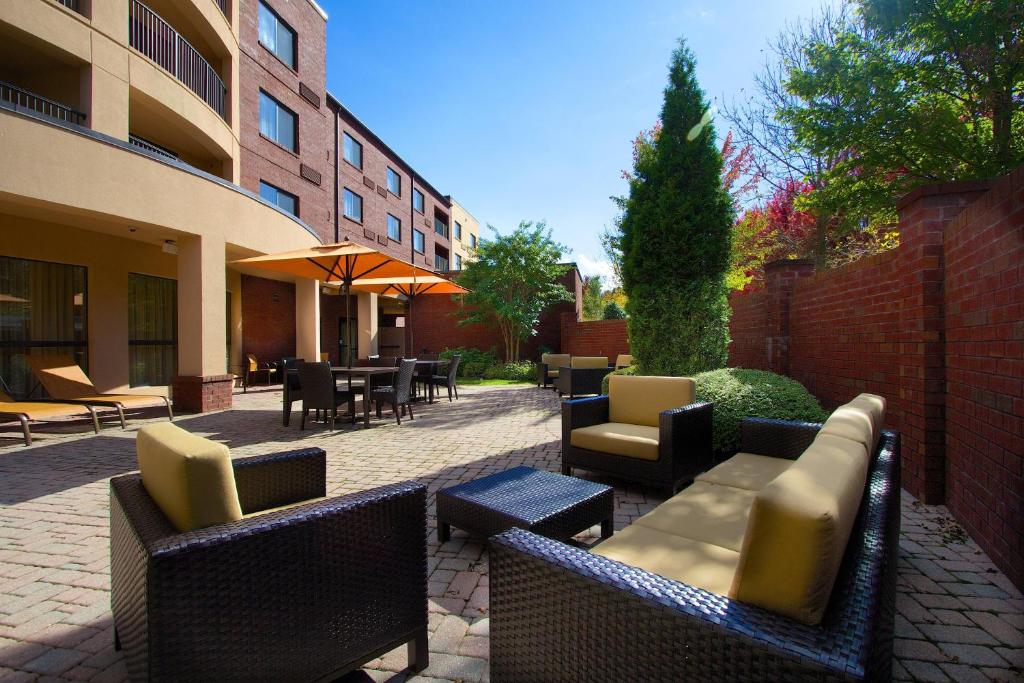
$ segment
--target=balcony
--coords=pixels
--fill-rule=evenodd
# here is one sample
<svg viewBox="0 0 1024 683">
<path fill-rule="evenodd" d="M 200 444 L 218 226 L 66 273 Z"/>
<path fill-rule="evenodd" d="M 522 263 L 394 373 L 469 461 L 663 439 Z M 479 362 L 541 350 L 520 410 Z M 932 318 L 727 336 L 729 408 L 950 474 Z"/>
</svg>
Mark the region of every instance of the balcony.
<svg viewBox="0 0 1024 683">
<path fill-rule="evenodd" d="M 197 50 L 162 18 L 138 0 L 130 0 L 129 11 L 129 41 L 131 46 L 167 71 L 197 95 L 222 117 L 226 119 L 225 108 L 227 89 L 217 72 L 200 54 Z"/>
<path fill-rule="evenodd" d="M 78 13 L 82 13 L 79 0 L 56 0 L 61 4 L 70 9 Z"/>
<path fill-rule="evenodd" d="M 440 255 L 436 254 L 434 260 L 434 266 L 437 271 L 445 272 L 449 270 L 449 263 L 448 259 Z"/>
<path fill-rule="evenodd" d="M 449 238 L 449 226 L 443 221 L 439 218 L 435 217 L 434 225 L 436 233 L 446 238 Z"/>
<path fill-rule="evenodd" d="M 84 125 L 87 117 L 85 113 L 76 110 L 68 106 L 46 98 L 6 82 L 0 81 L 0 100 L 12 104 L 17 109 L 32 111 L 54 119 L 79 125 Z"/>
<path fill-rule="evenodd" d="M 129 142 L 133 145 L 166 158 L 175 160 L 179 160 L 179 155 L 166 148 L 151 142 L 138 136 L 129 134 Z"/>
</svg>

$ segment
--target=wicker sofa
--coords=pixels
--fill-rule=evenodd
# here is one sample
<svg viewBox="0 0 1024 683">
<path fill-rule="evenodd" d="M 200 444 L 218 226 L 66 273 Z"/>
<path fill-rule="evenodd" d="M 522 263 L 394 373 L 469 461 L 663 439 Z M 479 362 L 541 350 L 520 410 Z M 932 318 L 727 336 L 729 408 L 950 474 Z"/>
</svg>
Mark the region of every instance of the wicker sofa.
<svg viewBox="0 0 1024 683">
<path fill-rule="evenodd" d="M 562 474 L 571 475 L 574 468 L 606 474 L 675 492 L 679 486 L 710 467 L 713 461 L 712 440 L 712 404 L 696 402 L 694 381 L 690 378 L 614 376 L 609 377 L 609 395 L 565 401 L 562 405 Z"/>
<path fill-rule="evenodd" d="M 129 676 L 135 681 L 331 680 L 407 642 L 412 669 L 427 666 L 426 487 L 409 482 L 326 499 L 326 453 L 316 448 L 231 460 L 225 447 L 166 424 L 145 427 L 137 437 L 141 473 L 116 477 L 110 481 L 111 596 L 116 647 L 123 650 Z"/>
<path fill-rule="evenodd" d="M 853 681 L 891 678 L 896 563 L 899 537 L 900 435 L 882 430 L 876 397 L 863 396 L 837 411 L 824 425 L 747 418 L 742 425 L 742 453 L 697 478 L 695 484 L 589 552 L 515 528 L 490 540 L 491 677 L 492 681 L 747 680 Z M 865 413 L 871 413 L 871 438 L 863 438 Z M 733 488 L 716 497 L 711 487 Z"/>
<path fill-rule="evenodd" d="M 577 395 L 601 394 L 602 379 L 616 368 L 609 365 L 607 357 L 601 356 L 575 356 L 570 359 L 568 366 L 559 367 L 558 373 L 554 380 L 555 387 L 561 396 L 568 395 L 571 399 Z"/>
</svg>

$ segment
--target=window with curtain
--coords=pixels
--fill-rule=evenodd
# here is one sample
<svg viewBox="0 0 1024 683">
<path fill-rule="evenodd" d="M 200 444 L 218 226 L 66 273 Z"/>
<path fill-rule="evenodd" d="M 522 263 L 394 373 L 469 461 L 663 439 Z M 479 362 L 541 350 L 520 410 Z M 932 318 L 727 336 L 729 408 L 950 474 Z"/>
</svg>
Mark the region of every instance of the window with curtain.
<svg viewBox="0 0 1024 683">
<path fill-rule="evenodd" d="M 296 133 L 296 115 L 276 100 L 264 92 L 260 90 L 260 133 L 291 151 L 296 151 L 297 146 Z"/>
<path fill-rule="evenodd" d="M 461 241 L 462 237 L 462 226 L 458 221 L 454 221 L 454 235 L 455 239 Z"/>
<path fill-rule="evenodd" d="M 26 364 L 24 356 L 30 354 L 69 354 L 87 373 L 88 369 L 87 326 L 87 271 L 86 267 L 0 256 L 0 374 L 16 399 L 43 395 Z"/>
<path fill-rule="evenodd" d="M 413 232 L 413 247 L 416 252 L 421 253 L 425 253 L 425 242 L 424 235 L 421 231 L 414 229 Z"/>
<path fill-rule="evenodd" d="M 424 195 L 418 189 L 417 191 L 414 187 L 413 192 L 413 206 L 415 210 L 421 213 L 424 213 Z"/>
<path fill-rule="evenodd" d="M 391 214 L 387 214 L 387 232 L 389 239 L 400 242 L 401 240 L 401 220 Z"/>
<path fill-rule="evenodd" d="M 362 197 L 346 188 L 344 191 L 344 215 L 348 218 L 361 223 L 363 218 L 363 212 Z"/>
<path fill-rule="evenodd" d="M 395 171 L 389 167 L 387 169 L 387 182 L 388 190 L 393 194 L 397 196 L 401 196 L 401 176 Z"/>
<path fill-rule="evenodd" d="M 362 145 L 348 134 L 344 132 L 343 137 L 343 158 L 358 169 L 362 169 L 362 154 L 363 150 Z"/>
<path fill-rule="evenodd" d="M 177 339 L 177 318 L 176 281 L 172 279 L 129 273 L 129 386 L 158 386 L 169 385 L 176 371 Z"/>
<path fill-rule="evenodd" d="M 294 195 L 261 180 L 260 183 L 260 196 L 269 202 L 294 215 L 298 216 L 298 198 Z"/>
<path fill-rule="evenodd" d="M 296 66 L 296 33 L 265 3 L 261 1 L 259 5 L 259 42 L 288 66 L 294 70 Z"/>
<path fill-rule="evenodd" d="M 455 271 L 462 271 L 462 256 L 459 254 L 455 254 Z"/>
<path fill-rule="evenodd" d="M 470 236 L 470 248 L 472 249 L 476 249 L 477 245 L 477 239 L 476 235 L 471 233 Z"/>
</svg>

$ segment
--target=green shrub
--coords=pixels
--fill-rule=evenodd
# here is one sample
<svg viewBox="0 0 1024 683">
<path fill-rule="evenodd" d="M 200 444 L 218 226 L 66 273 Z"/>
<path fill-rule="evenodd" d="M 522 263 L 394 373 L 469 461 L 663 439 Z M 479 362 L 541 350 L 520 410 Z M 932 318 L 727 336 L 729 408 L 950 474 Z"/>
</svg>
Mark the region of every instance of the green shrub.
<svg viewBox="0 0 1024 683">
<path fill-rule="evenodd" d="M 442 359 L 449 359 L 456 355 L 462 355 L 458 372 L 458 377 L 470 377 L 477 378 L 482 377 L 486 369 L 498 363 L 497 357 L 493 346 L 490 350 L 484 351 L 476 348 L 459 347 L 443 350 L 438 357 Z"/>
<path fill-rule="evenodd" d="M 759 417 L 812 422 L 822 422 L 828 415 L 813 396 L 798 382 L 790 378 L 766 371 L 735 368 L 726 368 L 700 373 L 694 376 L 697 401 L 714 402 L 713 423 L 713 448 L 720 453 L 732 453 L 738 448 L 740 437 L 740 420 L 745 417 Z M 632 366 L 610 373 L 618 375 L 636 375 L 636 367 Z M 602 392 L 608 394 L 608 377 L 602 384 Z"/>
<path fill-rule="evenodd" d="M 521 361 L 502 364 L 495 364 L 485 369 L 483 373 L 483 379 L 503 379 L 513 381 L 530 381 L 534 380 L 536 371 L 534 364 L 530 362 Z"/>
<path fill-rule="evenodd" d="M 608 394 L 609 378 L 612 375 L 637 375 L 637 367 L 633 365 L 616 370 L 603 378 L 602 383 L 602 394 Z"/>
<path fill-rule="evenodd" d="M 768 371 L 733 368 L 727 368 L 700 373 L 694 376 L 697 400 L 714 402 L 714 431 L 713 444 L 716 451 L 730 453 L 738 449 L 740 438 L 740 422 L 743 417 L 758 417 L 815 422 L 822 422 L 828 415 L 813 396 L 797 381 Z"/>
<path fill-rule="evenodd" d="M 619 320 L 626 319 L 626 311 L 616 302 L 612 301 L 607 304 L 603 310 L 603 320 Z"/>
</svg>

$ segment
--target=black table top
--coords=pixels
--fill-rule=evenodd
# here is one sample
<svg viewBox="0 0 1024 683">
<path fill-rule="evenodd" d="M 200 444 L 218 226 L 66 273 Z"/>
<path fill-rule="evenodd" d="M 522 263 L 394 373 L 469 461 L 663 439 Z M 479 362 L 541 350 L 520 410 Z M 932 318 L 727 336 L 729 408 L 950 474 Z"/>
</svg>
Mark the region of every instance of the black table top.
<svg viewBox="0 0 1024 683">
<path fill-rule="evenodd" d="M 532 523 L 541 521 L 566 508 L 611 490 L 609 486 L 551 472 L 543 471 L 526 466 L 521 466 L 440 490 L 437 495 L 458 498 Z"/>
</svg>

